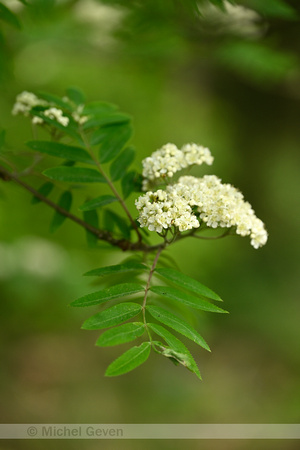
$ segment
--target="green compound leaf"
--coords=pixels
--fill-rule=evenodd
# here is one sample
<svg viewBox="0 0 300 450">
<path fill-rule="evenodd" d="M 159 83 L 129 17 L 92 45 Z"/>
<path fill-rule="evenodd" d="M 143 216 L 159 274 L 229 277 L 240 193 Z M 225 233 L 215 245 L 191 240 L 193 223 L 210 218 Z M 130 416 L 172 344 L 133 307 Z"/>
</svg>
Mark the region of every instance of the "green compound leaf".
<svg viewBox="0 0 300 450">
<path fill-rule="evenodd" d="M 151 323 L 147 323 L 147 325 L 150 329 L 163 338 L 172 349 L 179 354 L 185 355 L 185 359 L 180 358 L 179 362 L 188 369 L 197 375 L 197 376 L 201 381 L 201 375 L 196 363 L 194 359 L 189 351 L 182 342 L 167 330 L 160 325 Z M 163 355 L 169 357 L 175 357 L 173 356 L 166 354 Z"/>
<path fill-rule="evenodd" d="M 47 182 L 40 186 L 39 190 L 37 191 L 45 197 L 48 197 L 54 187 L 54 184 L 51 182 Z M 31 204 L 36 204 L 42 202 L 38 197 L 33 196 L 31 200 Z"/>
<path fill-rule="evenodd" d="M 95 209 L 108 204 L 119 201 L 116 197 L 109 195 L 103 195 L 88 201 L 79 207 L 79 210 L 84 211 L 94 210 Z"/>
<path fill-rule="evenodd" d="M 85 101 L 85 97 L 83 93 L 80 89 L 73 87 L 69 87 L 66 91 L 67 96 L 71 101 L 77 105 L 82 105 Z"/>
<path fill-rule="evenodd" d="M 128 323 L 112 329 L 108 330 L 102 334 L 99 338 L 96 343 L 97 346 L 112 346 L 130 342 L 141 336 L 145 330 L 145 325 L 142 323 Z"/>
<path fill-rule="evenodd" d="M 110 364 L 106 371 L 105 376 L 115 376 L 127 373 L 139 366 L 147 360 L 150 354 L 151 344 L 150 342 L 143 342 L 140 346 L 136 346 L 132 348 L 127 351 L 114 361 Z"/>
<path fill-rule="evenodd" d="M 93 210 L 89 211 L 90 210 L 86 211 L 83 211 L 83 215 L 84 221 L 91 225 L 95 228 L 99 228 L 99 221 L 97 211 Z M 93 248 L 96 247 L 96 246 L 98 242 L 98 238 L 95 234 L 90 232 L 91 231 L 86 230 L 86 236 L 87 242 L 89 247 Z"/>
<path fill-rule="evenodd" d="M 142 308 L 139 304 L 127 302 L 118 304 L 96 314 L 85 321 L 82 326 L 83 329 L 91 330 L 108 328 L 109 327 L 120 324 L 133 317 L 139 314 Z"/>
<path fill-rule="evenodd" d="M 131 261 L 128 261 L 128 262 L 121 264 L 94 269 L 85 273 L 84 276 L 98 276 L 100 277 L 108 275 L 125 273 L 127 272 L 139 270 L 145 270 L 149 269 L 143 264 Z"/>
<path fill-rule="evenodd" d="M 160 322 L 174 329 L 174 330 L 190 339 L 208 351 L 211 351 L 208 345 L 199 333 L 195 330 L 187 323 L 179 318 L 175 315 L 169 312 L 162 308 L 156 306 L 148 305 L 146 308 L 149 313 L 156 319 Z"/>
<path fill-rule="evenodd" d="M 33 150 L 53 156 L 63 158 L 68 160 L 86 163 L 95 165 L 95 163 L 90 155 L 82 148 L 68 145 L 56 142 L 46 141 L 29 141 L 26 145 Z"/>
<path fill-rule="evenodd" d="M 70 211 L 72 203 L 72 195 L 70 191 L 64 191 L 60 197 L 58 203 L 58 205 L 67 211 Z M 64 222 L 66 220 L 66 216 L 65 216 L 61 214 L 57 211 L 55 211 L 52 222 L 51 222 L 50 226 L 50 230 L 52 233 L 56 231 Z"/>
<path fill-rule="evenodd" d="M 144 287 L 140 285 L 133 283 L 125 283 L 123 284 L 119 284 L 112 287 L 101 290 L 84 296 L 72 302 L 70 305 L 76 307 L 83 307 L 96 305 L 101 304 L 107 301 L 125 296 L 134 294 L 138 292 L 144 291 Z"/>
<path fill-rule="evenodd" d="M 133 161 L 135 157 L 135 149 L 132 147 L 127 147 L 112 163 L 110 167 L 110 174 L 112 181 L 116 181 L 118 180 L 123 176 L 127 169 Z"/>
<path fill-rule="evenodd" d="M 101 144 L 100 149 L 100 163 L 106 163 L 110 161 L 117 156 L 131 137 L 133 133 L 132 126 L 128 123 L 124 124 L 120 124 L 112 125 L 105 126 L 96 131 L 93 135 L 91 144 L 94 145 Z"/>
<path fill-rule="evenodd" d="M 4 4 L 0 3 L 0 19 L 12 26 L 19 29 L 21 28 L 21 24 L 18 18 L 11 10 L 7 8 Z"/>
<path fill-rule="evenodd" d="M 168 297 L 170 299 L 178 301 L 191 307 L 205 311 L 221 313 L 228 313 L 228 312 L 220 308 L 209 302 L 198 297 L 193 296 L 180 291 L 176 288 L 164 286 L 154 286 L 149 289 L 156 294 Z"/>
<path fill-rule="evenodd" d="M 179 286 L 191 291 L 202 296 L 218 301 L 223 301 L 219 296 L 219 295 L 214 292 L 207 287 L 190 277 L 174 269 L 170 268 L 159 268 L 161 269 L 156 269 L 156 273 L 171 281 Z"/>
<path fill-rule="evenodd" d="M 89 183 L 93 182 L 106 183 L 106 179 L 100 173 L 93 169 L 77 167 L 70 167 L 60 166 L 55 168 L 46 169 L 43 174 L 52 179 L 59 181 L 71 182 L 80 183 Z"/>
</svg>

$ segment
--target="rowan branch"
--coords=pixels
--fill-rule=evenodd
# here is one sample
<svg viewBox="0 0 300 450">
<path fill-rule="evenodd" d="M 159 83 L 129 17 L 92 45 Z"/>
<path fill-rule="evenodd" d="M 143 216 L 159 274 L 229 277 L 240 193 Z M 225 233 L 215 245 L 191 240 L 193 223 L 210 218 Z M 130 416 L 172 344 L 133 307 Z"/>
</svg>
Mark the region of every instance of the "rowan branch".
<svg viewBox="0 0 300 450">
<path fill-rule="evenodd" d="M 55 203 L 46 197 L 31 186 L 22 180 L 21 180 L 19 176 L 7 170 L 2 166 L 0 164 L 0 177 L 5 181 L 13 181 L 17 184 L 21 186 L 26 190 L 53 209 L 62 215 L 76 223 L 94 235 L 100 240 L 105 241 L 114 246 L 118 247 L 124 251 L 128 250 L 141 251 L 152 251 L 152 247 L 145 244 L 141 242 L 133 243 L 131 241 L 124 239 L 118 239 L 114 238 L 112 234 L 108 231 L 99 229 L 91 225 L 68 211 Z"/>
</svg>

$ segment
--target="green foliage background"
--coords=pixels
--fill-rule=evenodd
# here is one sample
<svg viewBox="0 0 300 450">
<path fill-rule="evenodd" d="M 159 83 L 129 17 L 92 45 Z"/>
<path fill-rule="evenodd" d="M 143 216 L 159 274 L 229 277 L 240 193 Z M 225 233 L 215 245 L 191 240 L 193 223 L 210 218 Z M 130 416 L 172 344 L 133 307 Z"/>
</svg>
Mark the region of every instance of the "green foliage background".
<svg viewBox="0 0 300 450">
<path fill-rule="evenodd" d="M 104 100 L 117 104 L 134 118 L 135 133 L 133 142 L 138 150 L 137 170 L 141 160 L 165 143 L 172 142 L 178 145 L 193 141 L 209 147 L 215 157 L 215 164 L 207 170 L 200 168 L 198 174 L 213 173 L 240 188 L 268 229 L 269 241 L 263 249 L 254 251 L 247 239 L 232 237 L 214 242 L 179 242 L 169 250 L 181 269 L 220 294 L 230 315 L 204 315 L 198 327 L 212 348 L 212 354 L 193 349 L 204 380 L 200 382 L 190 374 L 153 355 L 151 360 L 130 374 L 117 379 L 103 378 L 103 372 L 112 359 L 120 354 L 120 348 L 99 349 L 93 346 L 98 334 L 79 329 L 84 318 L 82 310 L 71 309 L 66 305 L 96 285 L 80 275 L 92 268 L 119 262 L 120 252 L 87 249 L 84 232 L 68 221 L 53 235 L 48 234 L 52 213 L 45 205 L 30 205 L 30 196 L 11 183 L 0 183 L 0 262 L 1 328 L 0 411 L 2 423 L 300 423 L 299 373 L 300 366 L 299 299 L 299 215 L 298 211 L 299 173 L 300 39 L 299 4 L 276 0 L 237 2 L 255 8 L 263 16 L 261 37 L 247 38 L 220 31 L 219 25 L 202 26 L 193 1 L 93 2 L 81 0 L 76 1 L 32 0 L 27 7 L 20 2 L 5 2 L 18 16 L 18 23 L 1 22 L 0 63 L 1 102 L 0 127 L 7 130 L 6 140 L 20 166 L 27 164 L 18 153 L 32 137 L 29 124 L 21 117 L 12 117 L 10 113 L 16 95 L 23 90 L 52 92 L 62 96 L 67 86 L 78 86 L 86 93 L 88 100 Z M 203 448 L 252 448 L 253 442 L 203 443 Z M 39 448 L 38 441 L 16 442 L 2 448 Z M 181 442 L 149 443 L 144 447 L 180 448 Z M 282 448 L 280 442 L 256 442 L 256 448 Z M 99 442 L 80 442 L 83 449 L 99 448 Z M 139 448 L 140 443 L 123 441 L 122 448 Z M 89 6 L 102 6 L 99 15 L 87 13 Z M 114 448 L 114 441 L 101 441 L 101 447 Z M 130 211 L 135 214 L 133 194 L 128 200 Z M 76 441 L 64 441 L 64 448 L 75 448 Z M 297 443 L 291 441 L 284 444 L 287 449 L 296 449 Z M 199 443 L 191 442 L 191 448 L 198 448 Z M 48 441 L 46 448 L 56 444 Z"/>
</svg>

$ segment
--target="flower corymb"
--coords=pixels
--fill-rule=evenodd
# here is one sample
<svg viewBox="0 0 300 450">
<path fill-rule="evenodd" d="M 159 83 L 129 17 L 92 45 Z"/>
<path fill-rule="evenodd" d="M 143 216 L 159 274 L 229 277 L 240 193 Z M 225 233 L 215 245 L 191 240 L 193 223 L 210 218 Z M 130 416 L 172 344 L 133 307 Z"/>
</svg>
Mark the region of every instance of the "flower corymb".
<svg viewBox="0 0 300 450">
<path fill-rule="evenodd" d="M 150 191 L 136 200 L 136 206 L 139 212 L 138 220 L 141 227 L 146 227 L 151 231 L 160 233 L 171 228 L 173 233 L 186 231 L 195 228 L 233 228 L 238 235 L 245 236 L 250 236 L 252 246 L 257 249 L 265 244 L 268 236 L 262 221 L 256 217 L 254 211 L 249 203 L 245 201 L 242 193 L 230 184 L 223 184 L 216 175 L 207 175 L 201 178 L 190 176 L 181 176 L 177 182 L 167 184 L 165 190 Z M 161 178 L 165 174 L 171 177 L 177 171 L 185 168 L 189 165 L 206 163 L 212 164 L 213 159 L 208 149 L 192 144 L 187 144 L 180 150 L 172 144 L 168 144 L 143 161 L 144 170 L 143 175 L 146 176 L 145 184 L 154 177 Z"/>
</svg>

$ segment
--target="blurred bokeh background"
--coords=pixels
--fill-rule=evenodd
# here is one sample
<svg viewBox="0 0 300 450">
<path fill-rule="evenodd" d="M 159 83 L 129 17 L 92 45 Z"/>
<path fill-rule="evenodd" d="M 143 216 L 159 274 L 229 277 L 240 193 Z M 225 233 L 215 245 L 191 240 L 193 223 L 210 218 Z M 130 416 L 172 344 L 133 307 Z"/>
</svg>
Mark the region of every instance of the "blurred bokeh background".
<svg viewBox="0 0 300 450">
<path fill-rule="evenodd" d="M 141 160 L 168 141 L 178 146 L 191 141 L 209 147 L 216 160 L 211 168 L 198 168 L 198 174 L 212 173 L 240 188 L 268 229 L 270 239 L 264 248 L 254 251 L 247 238 L 230 237 L 216 241 L 177 242 L 169 251 L 183 271 L 209 286 L 221 295 L 231 315 L 205 315 L 199 320 L 198 329 L 212 348 L 211 355 L 190 345 L 201 370 L 203 383 L 190 373 L 156 356 L 132 373 L 118 378 L 104 378 L 104 370 L 111 360 L 122 352 L 121 348 L 99 349 L 93 345 L 99 333 L 79 330 L 88 313 L 68 307 L 69 302 L 93 289 L 91 282 L 80 275 L 93 268 L 120 262 L 121 252 L 86 248 L 85 233 L 69 221 L 53 235 L 48 232 L 52 213 L 45 205 L 31 206 L 29 194 L 12 183 L 0 183 L 0 278 L 1 318 L 0 416 L 4 423 L 300 423 L 300 373 L 299 228 L 300 60 L 300 7 L 297 1 L 269 0 L 236 1 L 236 6 L 216 0 L 209 2 L 189 0 L 105 0 L 30 0 L 26 2 L 8 0 L 3 3 L 15 14 L 14 19 L 0 15 L 0 73 L 1 95 L 0 128 L 6 130 L 7 149 L 23 164 L 24 142 L 31 138 L 31 125 L 22 117 L 12 117 L 11 111 L 16 95 L 22 91 L 47 91 L 62 96 L 66 87 L 77 86 L 85 92 L 88 100 L 102 100 L 115 103 L 134 118 L 135 135 L 132 141 L 138 150 L 136 169 L 141 171 Z M 253 441 L 201 442 L 189 441 L 190 448 L 251 449 Z M 3 449 L 39 449 L 39 441 L 13 441 L 0 444 Z M 82 449 L 115 448 L 116 441 L 81 441 Z M 183 443 L 143 441 L 144 448 L 180 448 Z M 255 448 L 282 448 L 283 442 L 255 442 Z M 140 448 L 141 442 L 124 442 L 120 448 Z M 63 441 L 64 449 L 78 448 L 76 441 Z M 283 448 L 296 450 L 298 442 L 286 441 Z M 133 194 L 129 199 L 130 211 L 135 212 Z M 53 448 L 57 443 L 44 441 L 43 446 Z"/>
</svg>

